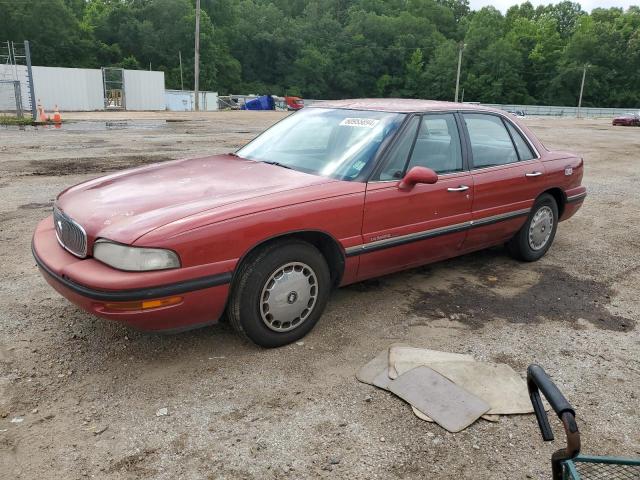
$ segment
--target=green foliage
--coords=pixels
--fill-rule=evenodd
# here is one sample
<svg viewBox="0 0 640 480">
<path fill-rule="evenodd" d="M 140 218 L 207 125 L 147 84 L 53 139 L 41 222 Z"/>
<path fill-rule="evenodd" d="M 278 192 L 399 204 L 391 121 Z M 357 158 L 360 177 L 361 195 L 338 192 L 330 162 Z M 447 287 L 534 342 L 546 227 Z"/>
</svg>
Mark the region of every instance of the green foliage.
<svg viewBox="0 0 640 480">
<path fill-rule="evenodd" d="M 0 115 L 0 126 L 20 126 L 29 125 L 33 124 L 33 120 L 30 115 L 24 117 L 20 117 L 5 115 Z"/>
<path fill-rule="evenodd" d="M 449 101 L 453 99 L 455 94 L 455 81 L 457 69 L 458 53 L 458 44 L 452 40 L 448 40 L 440 43 L 436 49 L 429 63 L 427 64 L 424 79 L 425 90 L 423 94 L 423 98 L 429 98 L 437 100 L 445 100 Z"/>
<path fill-rule="evenodd" d="M 491 6 L 472 12 L 466 0 L 202 0 L 200 87 L 225 93 L 253 93 L 294 94 L 309 98 L 396 96 L 453 100 L 459 48 L 464 45 L 460 85 L 466 101 L 511 103 L 576 104 L 584 64 L 588 65 L 584 105 L 637 107 L 640 102 L 640 9 L 598 8 L 589 14 L 572 1 L 534 7 L 529 1 L 512 7 L 504 15 Z M 182 52 L 184 87 L 193 87 L 195 0 L 33 0 L 0 3 L 0 40 L 31 40 L 34 64 L 75 67 L 120 66 L 164 71 L 167 88 L 181 88 L 178 52 Z"/>
</svg>

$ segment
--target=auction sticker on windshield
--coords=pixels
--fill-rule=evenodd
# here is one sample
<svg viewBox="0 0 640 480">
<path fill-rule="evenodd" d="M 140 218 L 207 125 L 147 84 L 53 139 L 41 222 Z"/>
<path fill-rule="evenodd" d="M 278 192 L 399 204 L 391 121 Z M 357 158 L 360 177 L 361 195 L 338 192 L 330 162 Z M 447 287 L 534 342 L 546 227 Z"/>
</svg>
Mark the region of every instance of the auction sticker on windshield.
<svg viewBox="0 0 640 480">
<path fill-rule="evenodd" d="M 370 118 L 346 118 L 341 121 L 339 125 L 342 126 L 355 127 L 359 127 L 374 128 L 379 122 L 379 120 Z"/>
</svg>

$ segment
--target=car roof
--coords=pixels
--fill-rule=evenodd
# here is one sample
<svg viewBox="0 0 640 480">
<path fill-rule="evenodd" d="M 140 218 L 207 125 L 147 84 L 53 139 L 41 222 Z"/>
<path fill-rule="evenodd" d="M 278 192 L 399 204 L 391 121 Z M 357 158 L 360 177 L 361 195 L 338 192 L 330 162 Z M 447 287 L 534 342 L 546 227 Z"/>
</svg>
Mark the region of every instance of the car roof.
<svg viewBox="0 0 640 480">
<path fill-rule="evenodd" d="M 451 102 L 430 100 L 398 98 L 391 98 L 387 99 L 379 98 L 368 98 L 364 99 L 348 99 L 342 100 L 322 101 L 311 104 L 309 107 L 376 111 L 402 113 L 410 113 L 440 111 L 450 111 L 465 110 L 491 112 L 505 114 L 506 112 L 496 109 L 479 105 L 473 104 Z"/>
</svg>

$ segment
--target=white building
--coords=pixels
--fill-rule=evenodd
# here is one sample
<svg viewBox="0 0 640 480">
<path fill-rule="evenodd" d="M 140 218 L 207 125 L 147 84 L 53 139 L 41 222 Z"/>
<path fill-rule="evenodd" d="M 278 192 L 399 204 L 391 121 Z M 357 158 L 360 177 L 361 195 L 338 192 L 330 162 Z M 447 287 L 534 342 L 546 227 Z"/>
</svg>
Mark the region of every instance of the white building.
<svg viewBox="0 0 640 480">
<path fill-rule="evenodd" d="M 51 111 L 56 104 L 62 111 L 83 111 L 106 110 L 113 108 L 122 108 L 128 110 L 166 110 L 165 97 L 164 72 L 136 70 L 110 69 L 119 79 L 118 83 L 105 81 L 103 69 L 89 69 L 33 66 L 32 69 L 36 103 L 40 100 L 46 111 Z M 26 111 L 30 105 L 26 66 L 0 64 L 0 79 L 13 79 L 21 81 L 22 104 Z M 14 109 L 15 105 L 3 105 L 9 100 L 0 98 L 0 111 Z"/>
</svg>

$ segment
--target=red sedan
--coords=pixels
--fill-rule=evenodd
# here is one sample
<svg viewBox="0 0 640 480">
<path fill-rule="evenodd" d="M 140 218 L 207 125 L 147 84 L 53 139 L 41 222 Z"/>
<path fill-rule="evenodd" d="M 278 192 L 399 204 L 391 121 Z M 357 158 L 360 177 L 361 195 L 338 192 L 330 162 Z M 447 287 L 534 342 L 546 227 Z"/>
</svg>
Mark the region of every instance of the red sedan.
<svg viewBox="0 0 640 480">
<path fill-rule="evenodd" d="M 614 118 L 612 122 L 612 126 L 640 126 L 640 113 L 628 113 Z"/>
<path fill-rule="evenodd" d="M 145 330 L 176 331 L 216 322 L 225 311 L 235 330 L 260 345 L 273 348 L 294 341 L 308 333 L 320 318 L 332 288 L 501 244 L 516 258 L 532 262 L 542 257 L 552 244 L 558 223 L 575 215 L 587 193 L 581 183 L 584 161 L 576 154 L 548 151 L 525 126 L 508 113 L 483 107 L 443 102 L 377 99 L 336 101 L 313 105 L 283 119 L 234 154 L 167 162 L 123 171 L 76 185 L 59 194 L 52 214 L 38 225 L 33 240 L 33 253 L 44 277 L 58 292 L 88 312 Z"/>
</svg>

